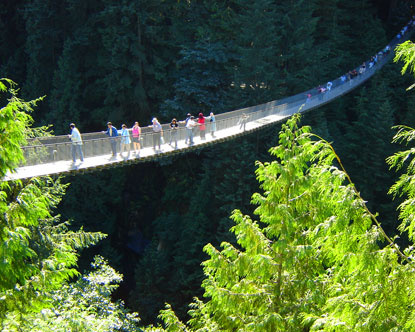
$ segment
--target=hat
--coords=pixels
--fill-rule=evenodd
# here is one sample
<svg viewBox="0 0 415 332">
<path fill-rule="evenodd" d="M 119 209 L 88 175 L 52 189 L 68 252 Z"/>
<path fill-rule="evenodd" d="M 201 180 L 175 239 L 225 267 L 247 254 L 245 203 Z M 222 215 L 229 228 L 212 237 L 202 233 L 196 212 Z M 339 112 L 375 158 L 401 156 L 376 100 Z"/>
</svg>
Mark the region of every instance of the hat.
<svg viewBox="0 0 415 332">
<path fill-rule="evenodd" d="M 74 123 L 70 123 L 69 127 L 70 126 L 71 127 L 75 127 L 75 124 Z"/>
<path fill-rule="evenodd" d="M 189 113 L 187 113 L 187 116 L 191 116 L 191 114 Z"/>
<path fill-rule="evenodd" d="M 107 125 L 112 125 L 112 123 L 111 122 L 107 122 Z"/>
</svg>

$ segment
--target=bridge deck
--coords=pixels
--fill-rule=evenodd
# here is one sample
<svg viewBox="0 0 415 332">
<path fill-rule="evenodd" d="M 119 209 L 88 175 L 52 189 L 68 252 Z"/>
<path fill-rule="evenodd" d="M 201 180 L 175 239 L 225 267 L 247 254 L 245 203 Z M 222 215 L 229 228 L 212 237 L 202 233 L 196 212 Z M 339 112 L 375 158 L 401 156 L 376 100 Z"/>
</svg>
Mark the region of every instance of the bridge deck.
<svg viewBox="0 0 415 332">
<path fill-rule="evenodd" d="M 7 181 L 56 174 L 65 174 L 95 169 L 101 167 L 109 167 L 120 166 L 125 164 L 144 162 L 150 161 L 159 158 L 187 152 L 209 145 L 226 141 L 245 134 L 250 133 L 267 125 L 281 121 L 288 117 L 288 115 L 283 116 L 279 115 L 272 115 L 253 121 L 248 122 L 246 125 L 246 130 L 240 129 L 238 125 L 215 132 L 215 137 L 213 137 L 207 132 L 205 141 L 198 137 L 194 137 L 194 143 L 191 147 L 183 141 L 185 140 L 179 140 L 177 149 L 167 143 L 167 142 L 161 146 L 161 151 L 154 151 L 152 147 L 142 148 L 139 156 L 135 156 L 133 149 L 128 157 L 125 151 L 122 157 L 119 153 L 114 158 L 111 153 L 98 156 L 85 158 L 82 164 L 78 159 L 75 164 L 71 161 L 59 161 L 43 164 L 19 167 L 16 172 L 7 174 L 5 180 Z M 110 152 L 110 147 L 108 143 L 108 152 Z"/>
<path fill-rule="evenodd" d="M 315 88 L 303 92 L 296 95 L 247 108 L 216 115 L 216 121 L 217 129 L 215 137 L 211 137 L 207 131 L 206 140 L 196 137 L 192 146 L 186 145 L 184 141 L 185 133 L 185 128 L 181 127 L 178 131 L 178 150 L 167 144 L 163 144 L 161 152 L 152 150 L 152 134 L 148 127 L 143 130 L 140 156 L 138 157 L 131 153 L 129 157 L 118 156 L 113 158 L 111 154 L 108 139 L 103 137 L 102 133 L 90 133 L 82 134 L 84 141 L 84 162 L 72 163 L 70 151 L 71 144 L 66 136 L 60 136 L 45 138 L 40 138 L 23 147 L 27 164 L 17 168 L 13 173 L 8 173 L 3 180 L 15 180 L 47 175 L 81 172 L 102 168 L 126 165 L 132 163 L 145 162 L 171 155 L 185 153 L 195 149 L 233 139 L 238 136 L 244 135 L 269 125 L 282 121 L 296 112 L 304 112 L 317 108 L 338 98 L 348 93 L 369 79 L 393 57 L 394 51 L 381 53 L 375 66 L 367 66 L 366 70 L 354 78 L 346 81 L 340 77 L 332 80 L 332 88 L 324 93 L 317 93 Z M 414 29 L 411 29 L 404 38 L 396 37 L 389 44 L 391 51 L 398 44 L 410 37 Z M 239 127 L 239 122 L 243 114 L 248 115 L 246 130 L 242 131 Z M 163 125 L 166 140 L 168 141 L 171 133 L 167 124 Z M 207 123 L 208 129 L 211 124 Z"/>
</svg>

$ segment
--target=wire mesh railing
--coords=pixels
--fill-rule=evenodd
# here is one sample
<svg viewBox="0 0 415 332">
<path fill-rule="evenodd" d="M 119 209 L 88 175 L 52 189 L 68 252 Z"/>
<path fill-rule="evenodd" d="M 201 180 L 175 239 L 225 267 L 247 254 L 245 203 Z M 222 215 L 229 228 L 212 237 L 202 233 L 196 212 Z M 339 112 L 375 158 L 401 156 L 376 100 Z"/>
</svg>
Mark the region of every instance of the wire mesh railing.
<svg viewBox="0 0 415 332">
<path fill-rule="evenodd" d="M 292 115 L 298 111 L 305 112 L 321 106 L 349 92 L 369 79 L 393 57 L 393 50 L 397 44 L 408 38 L 412 30 L 407 32 L 405 37 L 395 37 L 388 45 L 390 51 L 380 51 L 377 55 L 377 62 L 372 67 L 367 60 L 364 72 L 358 67 L 352 71 L 357 74 L 348 76 L 343 75 L 331 81 L 331 87 L 323 92 L 318 92 L 316 87 L 289 97 L 255 106 L 215 115 L 216 123 L 210 123 L 208 116 L 205 124 L 206 132 L 210 132 L 212 124 L 216 127 L 216 132 L 222 132 L 240 125 L 241 119 L 245 117 L 247 132 L 249 132 L 250 123 L 255 123 L 255 128 L 261 125 L 261 120 L 274 115 L 278 115 L 283 118 Z M 71 143 L 67 135 L 30 139 L 27 146 L 22 147 L 24 154 L 26 166 L 38 165 L 60 161 L 72 160 Z M 100 132 L 82 134 L 84 158 L 111 154 L 111 139 L 104 134 Z M 181 141 L 187 138 L 187 132 L 182 121 L 175 131 L 175 137 L 172 137 L 172 130 L 167 123 L 162 125 L 163 131 L 164 145 L 175 139 Z M 153 147 L 153 131 L 146 127 L 141 130 L 140 145 L 142 149 Z M 121 136 L 115 138 L 118 144 L 118 150 L 120 152 Z M 199 128 L 195 127 L 194 132 Z M 328 84 L 324 84 L 325 89 Z M 275 119 L 271 121 L 280 121 Z"/>
</svg>

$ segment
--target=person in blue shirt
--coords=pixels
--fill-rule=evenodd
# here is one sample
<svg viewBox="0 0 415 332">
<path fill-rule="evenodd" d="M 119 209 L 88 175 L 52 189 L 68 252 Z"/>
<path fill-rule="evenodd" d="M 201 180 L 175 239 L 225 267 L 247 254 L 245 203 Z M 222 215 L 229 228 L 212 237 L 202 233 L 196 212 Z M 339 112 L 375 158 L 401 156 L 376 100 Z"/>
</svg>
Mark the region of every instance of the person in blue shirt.
<svg viewBox="0 0 415 332">
<path fill-rule="evenodd" d="M 216 128 L 216 120 L 215 116 L 213 112 L 210 112 L 210 116 L 208 117 L 210 124 L 210 131 L 211 135 L 214 139 L 215 136 Z"/>
<path fill-rule="evenodd" d="M 121 147 L 120 154 L 122 157 L 122 153 L 126 150 L 127 150 L 127 155 L 126 159 L 128 159 L 130 155 L 130 149 L 131 141 L 130 137 L 129 132 L 126 125 L 124 124 L 122 124 L 121 137 Z"/>
<path fill-rule="evenodd" d="M 117 151 L 116 144 L 117 146 L 117 141 L 118 133 L 117 129 L 113 126 L 111 122 L 108 122 L 107 125 L 108 127 L 107 131 L 102 131 L 108 136 L 109 136 L 112 152 L 113 157 L 116 157 Z"/>
</svg>

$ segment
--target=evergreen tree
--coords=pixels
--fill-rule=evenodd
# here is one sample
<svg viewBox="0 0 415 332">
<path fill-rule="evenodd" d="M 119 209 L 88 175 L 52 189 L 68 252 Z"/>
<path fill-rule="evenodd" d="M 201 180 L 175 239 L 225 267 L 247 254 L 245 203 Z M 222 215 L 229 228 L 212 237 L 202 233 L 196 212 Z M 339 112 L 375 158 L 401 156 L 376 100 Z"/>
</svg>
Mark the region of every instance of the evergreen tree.
<svg viewBox="0 0 415 332">
<path fill-rule="evenodd" d="M 26 42 L 25 51 L 27 55 L 26 66 L 27 66 L 25 83 L 22 90 L 25 98 L 30 99 L 43 95 L 49 94 L 52 86 L 52 77 L 57 64 L 58 59 L 62 49 L 64 33 L 62 17 L 66 14 L 64 7 L 64 2 L 37 0 L 33 0 L 26 4 L 23 11 L 26 24 Z M 44 104 L 38 109 L 37 116 L 42 119 L 47 111 L 47 104 Z"/>
<path fill-rule="evenodd" d="M 28 315 L 38 312 L 50 304 L 50 292 L 58 289 L 68 280 L 79 274 L 75 269 L 77 260 L 77 250 L 95 243 L 105 236 L 101 233 L 87 233 L 82 230 L 74 232 L 69 231 L 67 223 L 60 222 L 58 217 L 52 215 L 52 211 L 59 203 L 67 187 L 59 182 L 46 179 L 33 179 L 25 183 L 21 181 L 0 183 L 1 196 L 0 207 L 1 212 L 0 225 L 0 235 L 1 241 L 0 254 L 3 263 L 0 267 L 2 277 L 0 283 L 0 322 L 2 330 L 18 330 L 21 322 L 28 319 Z M 14 82 L 2 79 L 0 83 L 0 89 L 3 96 L 7 96 L 8 102 L 1 109 L 0 125 L 1 131 L 0 140 L 2 141 L 0 173 L 1 178 L 8 172 L 12 172 L 23 159 L 23 154 L 20 148 L 25 142 L 25 136 L 28 132 L 27 128 L 32 121 L 29 113 L 37 101 L 25 102 L 17 97 Z"/>
<path fill-rule="evenodd" d="M 307 127 L 297 128 L 298 116 L 293 116 L 281 130 L 279 146 L 271 149 L 271 154 L 278 159 L 266 164 L 258 162 L 257 176 L 264 194 L 253 194 L 253 202 L 258 206 L 255 212 L 260 217 L 260 223 L 235 210 L 232 217 L 236 223 L 232 230 L 238 240 L 238 247 L 224 241 L 220 251 L 209 245 L 204 248 L 211 258 L 203 263 L 206 278 L 203 282 L 207 303 L 196 300 L 190 312 L 191 316 L 188 326 L 180 322 L 168 306 L 159 316 L 165 321 L 167 331 L 232 331 L 239 330 L 262 331 L 296 331 L 301 330 L 324 331 L 370 331 L 411 330 L 414 325 L 413 315 L 406 308 L 413 306 L 412 246 L 401 251 L 394 241 L 386 235 L 375 215 L 370 212 L 345 171 L 333 166 L 334 159 L 341 165 L 341 161 L 327 142 L 319 139 L 315 140 Z M 409 233 L 409 239 L 413 239 L 413 213 L 412 194 L 413 158 L 405 173 L 391 190 L 394 195 L 404 195 L 408 198 L 401 205 L 401 231 Z M 390 165 L 401 169 L 413 150 L 396 153 L 389 161 Z M 402 127 L 395 138 L 396 141 L 413 141 L 415 129 Z M 380 242 L 386 242 L 386 246 L 379 248 Z M 163 330 L 151 328 L 147 331 Z"/>
<path fill-rule="evenodd" d="M 58 65 L 53 77 L 53 87 L 49 97 L 50 111 L 45 115 L 44 122 L 54 124 L 55 132 L 59 134 L 67 133 L 68 124 L 75 121 L 80 129 L 86 128 L 90 131 L 101 129 L 112 115 L 107 108 L 104 112 L 99 108 L 102 104 L 104 89 L 101 80 L 102 74 L 99 67 L 100 61 L 103 51 L 103 47 L 96 28 L 97 20 L 97 12 L 103 8 L 101 4 L 92 0 L 83 3 L 75 0 L 71 0 L 67 9 L 67 22 L 69 32 L 63 43 L 63 49 L 57 61 Z"/>
<path fill-rule="evenodd" d="M 272 100 L 273 90 L 280 73 L 276 72 L 277 53 L 275 49 L 279 43 L 280 36 L 278 36 L 276 29 L 278 21 L 275 3 L 270 0 L 253 1 L 240 0 L 235 7 L 235 14 L 232 22 L 233 28 L 237 31 L 234 49 L 236 60 L 234 67 L 229 69 L 233 82 L 234 91 L 232 91 L 232 96 L 234 108 L 240 108 L 266 102 Z M 257 31 L 261 31 L 260 35 Z"/>
<path fill-rule="evenodd" d="M 69 20 L 72 25 L 71 33 L 65 40 L 62 54 L 58 61 L 59 67 L 55 73 L 51 101 L 52 112 L 47 116 L 46 121 L 57 124 L 57 131 L 62 133 L 62 128 L 66 128 L 67 124 L 59 125 L 64 119 L 71 118 L 71 122 L 80 119 L 88 130 L 100 130 L 105 123 L 110 120 L 115 124 L 125 122 L 148 121 L 169 90 L 162 88 L 170 86 L 169 73 L 173 57 L 171 49 L 177 47 L 171 42 L 170 29 L 170 20 L 166 15 L 174 12 L 174 1 L 165 1 L 159 7 L 159 2 L 125 1 L 116 4 L 110 1 L 98 2 L 90 0 L 84 4 L 73 0 L 68 10 Z M 83 18 L 84 22 L 78 22 L 79 18 Z"/>
<path fill-rule="evenodd" d="M 274 92 L 273 99 L 284 97 L 302 92 L 320 83 L 322 79 L 321 66 L 322 61 L 321 48 L 317 46 L 315 39 L 319 37 L 316 27 L 318 19 L 315 16 L 316 4 L 312 1 L 307 1 L 303 0 L 294 2 L 290 1 L 284 1 L 278 4 L 278 8 L 276 12 L 278 19 L 276 29 L 276 33 L 280 38 L 274 46 L 277 61 L 276 74 L 278 86 L 274 82 L 274 87 L 277 91 Z"/>
<path fill-rule="evenodd" d="M 22 13 L 26 1 L 22 0 L 18 0 L 14 1 L 2 1 L 0 4 L 0 71 L 3 77 L 8 77 L 12 79 L 16 82 L 23 82 L 26 75 L 26 69 L 25 36 L 25 22 Z"/>
<path fill-rule="evenodd" d="M 385 159 L 395 152 L 391 142 L 393 136 L 390 128 L 394 125 L 394 114 L 390 100 L 390 91 L 381 80 L 378 84 L 372 82 L 370 90 L 363 89 L 358 98 L 354 109 L 356 121 L 353 122 L 351 129 L 344 137 L 347 142 L 347 146 L 344 150 L 344 162 L 355 182 L 359 184 L 358 187 L 362 194 L 368 202 L 368 206 L 371 210 L 380 209 L 375 212 L 381 213 L 385 230 L 390 234 L 394 233 L 397 225 L 395 223 L 397 217 L 393 212 L 396 208 L 387 197 L 386 192 L 393 182 L 393 174 L 389 173 Z"/>
<path fill-rule="evenodd" d="M 139 320 L 136 314 L 130 314 L 121 302 L 113 303 L 111 299 L 111 294 L 122 280 L 122 276 L 112 269 L 102 257 L 97 256 L 92 264 L 93 270 L 87 273 L 71 284 L 65 284 L 61 289 L 51 292 L 51 308 L 44 309 L 41 313 L 34 313 L 27 317 L 29 318 L 19 326 L 19 331 L 51 332 L 60 331 L 64 332 L 71 331 L 112 331 L 110 332 L 124 331 L 135 332 L 142 331 L 139 327 Z"/>
<path fill-rule="evenodd" d="M 93 174 L 78 175 L 70 178 L 66 181 L 71 183 L 63 201 L 59 206 L 58 211 L 65 219 L 71 220 L 72 228 L 75 229 L 82 228 L 88 231 L 106 233 L 108 237 L 92 248 L 85 251 L 84 256 L 89 258 L 94 255 L 99 254 L 105 256 L 113 267 L 124 273 L 121 261 L 121 256 L 124 249 L 122 245 L 117 246 L 120 229 L 119 224 L 123 223 L 127 216 L 123 208 L 122 203 L 124 197 L 125 175 L 121 169 L 113 169 L 106 171 Z M 82 268 L 86 269 L 90 262 L 89 260 L 82 260 L 83 263 Z"/>
<path fill-rule="evenodd" d="M 225 92 L 229 84 L 228 80 L 225 75 L 224 64 L 228 61 L 224 46 L 220 43 L 213 43 L 208 40 L 200 40 L 195 43 L 189 48 L 185 47 L 180 53 L 182 57 L 177 63 L 178 68 L 177 75 L 177 79 L 174 85 L 175 92 L 173 99 L 167 100 L 163 106 L 165 115 L 169 117 L 175 117 L 179 114 L 183 116 L 188 112 L 196 115 L 201 112 L 208 116 L 211 110 L 218 114 L 225 109 Z"/>
<path fill-rule="evenodd" d="M 254 173 L 255 162 L 258 158 L 259 152 L 256 152 L 256 139 L 259 139 L 267 141 L 269 137 L 262 132 L 258 138 L 253 135 L 235 140 L 237 141 L 227 143 L 217 148 L 213 148 L 210 157 L 207 161 L 212 172 L 210 177 L 212 194 L 212 199 L 209 205 L 215 209 L 209 209 L 209 219 L 215 222 L 215 238 L 213 243 L 219 244 L 223 241 L 234 241 L 228 231 L 232 224 L 228 216 L 235 208 L 243 206 L 246 211 L 250 209 L 249 200 L 250 202 L 251 191 L 255 186 L 255 180 Z M 228 158 L 231 154 L 234 158 Z"/>
<path fill-rule="evenodd" d="M 151 322 L 166 301 L 173 299 L 172 303 L 179 308 L 178 313 L 181 317 L 186 317 L 186 306 L 195 294 L 201 294 L 200 285 L 203 274 L 200 263 L 205 257 L 201 248 L 213 238 L 214 227 L 207 216 L 210 212 L 210 204 L 212 200 L 211 178 L 209 169 L 205 168 L 203 158 L 192 155 L 186 160 L 176 160 L 180 167 L 165 167 L 166 186 L 160 201 L 154 208 L 158 213 L 147 227 L 152 231 L 153 241 L 143 254 L 136 267 L 135 274 L 135 289 L 130 296 L 130 301 L 134 307 L 139 309 L 140 315 L 144 322 Z M 164 206 L 164 210 L 160 208 L 160 204 Z"/>
<path fill-rule="evenodd" d="M 316 31 L 317 46 L 324 55 L 323 61 L 327 66 L 325 71 L 326 79 L 333 79 L 333 74 L 338 77 L 343 73 L 338 71 L 339 69 L 345 72 L 357 67 L 361 64 L 362 59 L 368 60 L 368 54 L 374 55 L 386 45 L 387 41 L 380 22 L 374 14 L 374 9 L 372 4 L 368 1 L 357 1 L 332 0 L 328 1 L 317 1 L 317 16 L 319 20 Z M 359 47 L 356 47 L 358 42 Z"/>
</svg>

